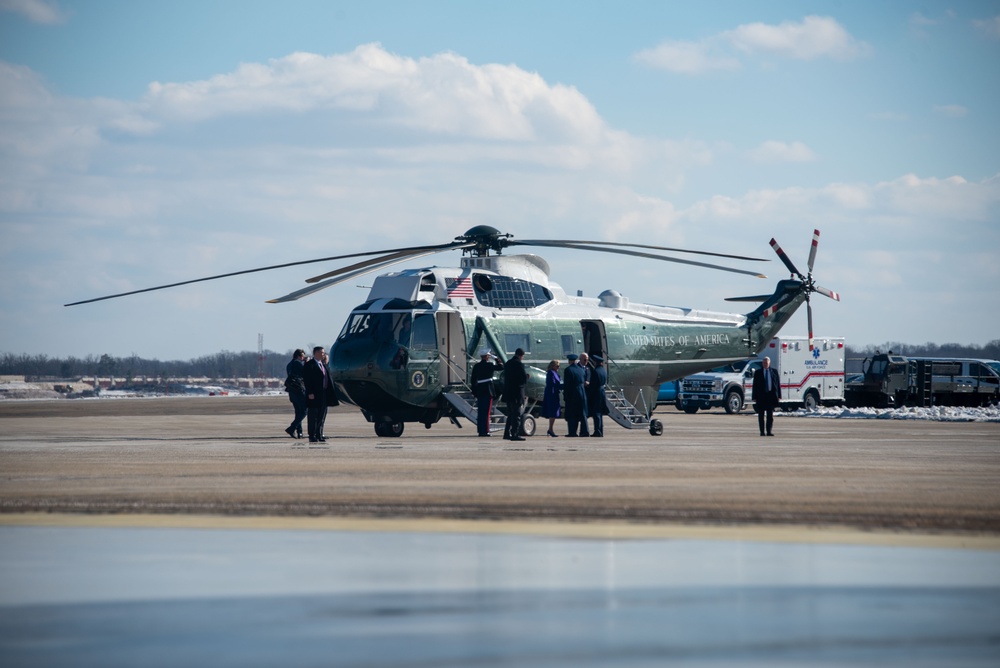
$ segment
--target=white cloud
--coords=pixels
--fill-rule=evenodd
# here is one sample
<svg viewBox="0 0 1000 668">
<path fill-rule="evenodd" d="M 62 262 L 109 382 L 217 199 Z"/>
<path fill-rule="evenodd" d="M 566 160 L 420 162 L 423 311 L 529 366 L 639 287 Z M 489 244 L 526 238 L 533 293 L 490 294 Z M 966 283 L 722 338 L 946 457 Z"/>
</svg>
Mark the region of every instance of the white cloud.
<svg viewBox="0 0 1000 668">
<path fill-rule="evenodd" d="M 714 70 L 736 70 L 743 66 L 738 56 L 750 57 L 768 55 L 800 60 L 812 60 L 824 57 L 846 60 L 869 54 L 871 46 L 854 38 L 833 17 L 807 16 L 800 22 L 785 22 L 776 25 L 761 23 L 743 24 L 734 29 L 697 41 L 667 41 L 656 47 L 638 52 L 634 57 L 636 61 L 651 67 L 684 74 L 698 74 Z"/>
<path fill-rule="evenodd" d="M 0 11 L 19 14 L 30 21 L 41 24 L 58 24 L 67 21 L 67 15 L 56 3 L 43 0 L 0 0 Z"/>
<path fill-rule="evenodd" d="M 466 59 L 449 52 L 415 60 L 391 54 L 376 44 L 367 44 L 350 53 L 326 56 L 299 52 L 264 64 L 244 63 L 236 71 L 199 82 L 152 84 L 143 101 L 143 117 L 156 122 L 182 121 L 199 122 L 223 116 L 259 115 L 271 112 L 364 115 L 366 123 L 441 135 L 505 141 L 549 140 L 559 137 L 590 143 L 608 140 L 607 128 L 588 100 L 573 87 L 547 84 L 538 74 L 527 72 L 513 65 L 473 65 Z"/>
<path fill-rule="evenodd" d="M 1000 15 L 999 15 L 986 19 L 972 21 L 976 30 L 989 37 L 995 39 L 1000 39 Z"/>
<path fill-rule="evenodd" d="M 656 47 L 638 52 L 635 56 L 636 61 L 651 67 L 684 74 L 698 74 L 713 70 L 736 70 L 741 68 L 742 64 L 737 58 L 719 53 L 718 40 L 708 40 L 701 42 L 664 42 Z"/>
<path fill-rule="evenodd" d="M 742 25 L 727 33 L 723 33 L 724 37 L 738 49 L 749 54 L 765 53 L 801 60 L 811 60 L 822 57 L 829 57 L 840 60 L 847 60 L 866 54 L 871 47 L 855 39 L 832 17 L 808 16 L 800 22 L 786 22 L 776 25 L 757 23 Z"/>
<path fill-rule="evenodd" d="M 952 105 L 937 105 L 933 107 L 933 110 L 936 114 L 952 118 L 961 118 L 967 116 L 969 110 L 965 107 L 960 105 L 950 104 Z"/>
<path fill-rule="evenodd" d="M 816 160 L 816 155 L 808 146 L 801 142 L 785 142 L 773 140 L 767 140 L 748 153 L 753 161 L 761 163 L 796 163 L 811 162 Z"/>
</svg>

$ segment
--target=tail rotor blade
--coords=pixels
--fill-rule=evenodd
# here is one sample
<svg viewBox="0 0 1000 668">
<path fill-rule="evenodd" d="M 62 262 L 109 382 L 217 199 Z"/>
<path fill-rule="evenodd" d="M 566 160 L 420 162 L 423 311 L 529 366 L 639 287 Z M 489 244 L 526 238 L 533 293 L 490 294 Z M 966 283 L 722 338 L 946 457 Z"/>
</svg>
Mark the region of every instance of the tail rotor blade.
<svg viewBox="0 0 1000 668">
<path fill-rule="evenodd" d="M 772 237 L 770 244 L 782 262 L 789 270 L 793 274 L 801 277 L 802 275 L 797 269 L 785 252 L 782 249 L 776 240 Z"/>
<path fill-rule="evenodd" d="M 808 339 L 810 353 L 813 349 L 814 345 L 813 322 L 811 303 L 807 298 L 806 304 L 807 308 Z"/>
<path fill-rule="evenodd" d="M 840 295 L 836 292 L 824 287 L 816 285 L 814 288 L 815 291 L 836 301 L 840 301 Z"/>
<path fill-rule="evenodd" d="M 807 264 L 808 272 L 812 273 L 819 241 L 820 233 L 819 229 L 814 229 L 814 232 Z"/>
</svg>

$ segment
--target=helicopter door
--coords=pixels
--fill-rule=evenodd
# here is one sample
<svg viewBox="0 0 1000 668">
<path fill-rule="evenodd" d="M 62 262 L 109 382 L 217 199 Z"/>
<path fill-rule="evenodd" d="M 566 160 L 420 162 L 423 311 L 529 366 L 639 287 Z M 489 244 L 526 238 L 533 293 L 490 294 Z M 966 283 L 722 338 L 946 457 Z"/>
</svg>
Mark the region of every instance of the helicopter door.
<svg viewBox="0 0 1000 668">
<path fill-rule="evenodd" d="M 462 383 L 466 382 L 468 356 L 463 323 L 459 314 L 452 312 L 439 312 L 437 316 L 440 369 L 440 377 L 442 384 L 447 385 L 455 383 Z"/>
<path fill-rule="evenodd" d="M 609 359 L 606 331 L 604 322 L 600 320 L 580 320 L 583 335 L 584 349 L 591 358 L 598 354 L 605 360 L 606 366 Z"/>
</svg>

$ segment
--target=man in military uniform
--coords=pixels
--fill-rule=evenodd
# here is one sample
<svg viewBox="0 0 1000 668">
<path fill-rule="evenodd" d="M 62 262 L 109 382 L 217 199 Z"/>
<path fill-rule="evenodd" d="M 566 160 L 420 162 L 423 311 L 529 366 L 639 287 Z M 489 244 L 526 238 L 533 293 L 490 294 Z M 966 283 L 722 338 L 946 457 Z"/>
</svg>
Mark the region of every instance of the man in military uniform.
<svg viewBox="0 0 1000 668">
<path fill-rule="evenodd" d="M 494 372 L 503 370 L 504 366 L 499 360 L 493 357 L 489 348 L 484 348 L 479 351 L 480 361 L 474 365 L 470 381 L 471 387 L 477 403 L 477 429 L 479 437 L 490 437 L 489 429 L 491 412 L 494 398 L 493 380 Z"/>
<path fill-rule="evenodd" d="M 566 357 L 569 362 L 564 373 L 563 382 L 567 424 L 569 437 L 575 437 L 579 435 L 585 436 L 589 435 L 586 416 L 587 412 L 586 381 L 587 376 L 586 369 L 578 363 L 578 355 L 571 354 Z"/>
<path fill-rule="evenodd" d="M 607 371 L 603 364 L 603 358 L 597 354 L 591 358 L 594 363 L 594 367 L 591 371 L 589 381 L 586 387 L 588 410 L 589 415 L 593 418 L 594 429 L 590 436 L 594 437 L 603 437 L 603 415 L 607 413 L 605 391 L 607 380 Z"/>
</svg>

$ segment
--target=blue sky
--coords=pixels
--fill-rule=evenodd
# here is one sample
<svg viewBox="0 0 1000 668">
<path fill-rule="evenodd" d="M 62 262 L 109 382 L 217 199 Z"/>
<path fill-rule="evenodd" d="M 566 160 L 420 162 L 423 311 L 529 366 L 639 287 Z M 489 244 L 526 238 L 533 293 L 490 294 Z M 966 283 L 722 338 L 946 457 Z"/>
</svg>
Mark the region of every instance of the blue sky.
<svg viewBox="0 0 1000 668">
<path fill-rule="evenodd" d="M 815 300 L 816 331 L 862 345 L 888 341 L 985 343 L 1000 336 L 1000 6 L 995 2 L 716 2 L 710 3 L 470 2 L 149 2 L 0 0 L 0 352 L 186 358 L 223 350 L 254 350 L 260 332 L 267 347 L 278 351 L 332 342 L 351 307 L 365 299 L 365 289 L 342 285 L 292 304 L 270 305 L 263 301 L 291 292 L 320 270 L 293 268 L 72 308 L 65 302 L 245 268 L 375 248 L 447 241 L 476 224 L 489 224 L 518 237 L 592 239 L 668 245 L 769 257 L 772 235 L 804 266 L 813 227 L 823 231 L 815 276 L 844 301 Z M 612 287 L 636 301 L 730 311 L 726 296 L 765 293 L 786 270 L 772 261 L 766 281 L 656 262 L 546 250 L 555 282 L 592 296 Z M 804 312 L 786 327 L 787 334 L 805 334 Z M 455 265 L 456 253 L 429 261 Z"/>
</svg>

